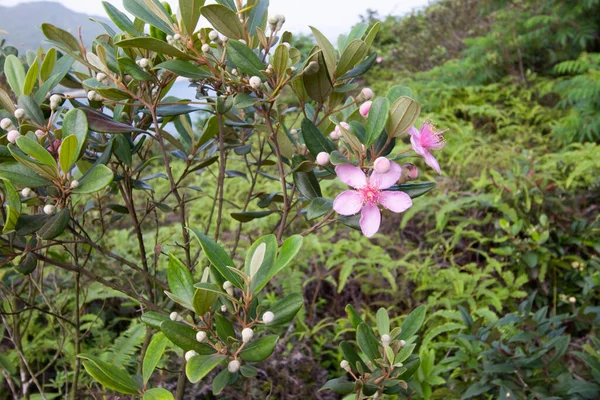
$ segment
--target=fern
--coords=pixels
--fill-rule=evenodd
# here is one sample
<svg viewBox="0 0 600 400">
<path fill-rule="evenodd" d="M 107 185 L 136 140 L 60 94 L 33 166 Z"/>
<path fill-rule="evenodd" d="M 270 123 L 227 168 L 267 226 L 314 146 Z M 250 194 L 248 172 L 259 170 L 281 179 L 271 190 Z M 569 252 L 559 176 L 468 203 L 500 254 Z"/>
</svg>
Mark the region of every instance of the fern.
<svg viewBox="0 0 600 400">
<path fill-rule="evenodd" d="M 117 338 L 107 352 L 103 353 L 102 358 L 106 361 L 117 367 L 129 367 L 136 362 L 136 356 L 145 336 L 146 330 L 145 326 L 139 323 L 134 319 L 128 329 L 122 332 Z"/>
</svg>

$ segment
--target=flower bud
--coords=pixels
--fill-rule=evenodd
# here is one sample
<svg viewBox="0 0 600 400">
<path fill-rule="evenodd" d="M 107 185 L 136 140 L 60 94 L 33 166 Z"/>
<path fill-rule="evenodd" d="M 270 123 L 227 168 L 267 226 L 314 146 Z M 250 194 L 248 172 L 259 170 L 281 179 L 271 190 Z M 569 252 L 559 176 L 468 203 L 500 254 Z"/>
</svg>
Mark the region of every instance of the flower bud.
<svg viewBox="0 0 600 400">
<path fill-rule="evenodd" d="M 13 125 L 12 121 L 8 118 L 5 118 L 0 121 L 0 128 L 4 129 L 5 130 L 9 130 Z"/>
<path fill-rule="evenodd" d="M 50 102 L 53 103 L 60 103 L 62 101 L 62 97 L 59 95 L 55 94 L 50 97 Z"/>
<path fill-rule="evenodd" d="M 231 73 L 232 75 L 236 75 L 236 77 L 238 73 L 237 69 L 233 68 L 235 69 L 232 69 Z"/>
<path fill-rule="evenodd" d="M 268 311 L 264 313 L 262 319 L 263 323 L 268 324 L 269 324 L 274 321 L 275 316 L 273 312 L 269 311 Z"/>
<path fill-rule="evenodd" d="M 11 143 L 15 143 L 18 137 L 20 137 L 20 132 L 17 130 L 12 130 L 7 133 L 7 140 Z"/>
<path fill-rule="evenodd" d="M 278 15 L 272 15 L 268 17 L 268 23 L 274 25 L 276 25 L 278 22 Z"/>
<path fill-rule="evenodd" d="M 43 137 L 47 134 L 42 130 L 38 129 L 35 131 L 35 135 L 39 138 Z"/>
<path fill-rule="evenodd" d="M 406 341 L 405 340 L 401 340 L 399 341 L 400 347 L 404 347 L 406 345 Z"/>
<path fill-rule="evenodd" d="M 339 129 L 337 126 L 336 129 L 329 134 L 331 135 L 329 135 L 332 140 L 338 140 L 340 138 L 340 134 Z"/>
<path fill-rule="evenodd" d="M 576 298 L 572 296 L 568 298 L 569 303 L 574 304 L 576 303 Z"/>
<path fill-rule="evenodd" d="M 170 313 L 169 317 L 172 321 L 179 322 L 183 321 L 183 317 L 176 312 L 171 312 L 173 313 Z"/>
<path fill-rule="evenodd" d="M 242 341 L 245 343 L 250 342 L 248 341 L 252 340 L 254 333 L 252 329 L 250 328 L 244 328 L 241 333 L 242 335 Z"/>
<path fill-rule="evenodd" d="M 363 117 L 367 118 L 369 113 L 372 105 L 372 101 L 366 101 L 366 102 L 362 104 L 359 108 L 359 112 Z"/>
<path fill-rule="evenodd" d="M 261 87 L 262 83 L 261 79 L 257 76 L 253 76 L 249 79 L 249 83 L 252 88 L 256 90 L 257 90 Z"/>
<path fill-rule="evenodd" d="M 206 340 L 207 336 L 206 332 L 204 331 L 198 331 L 196 335 L 196 340 L 199 342 L 204 342 Z"/>
<path fill-rule="evenodd" d="M 276 16 L 277 20 L 276 29 L 279 30 L 281 29 L 286 20 L 284 15 L 282 14 L 277 14 Z"/>
<path fill-rule="evenodd" d="M 189 350 L 191 351 L 187 351 L 184 356 L 186 361 L 188 361 L 193 357 L 198 355 L 198 353 L 193 350 Z"/>
<path fill-rule="evenodd" d="M 77 188 L 79 185 L 80 184 L 78 180 L 73 180 L 70 184 L 70 188 L 73 189 Z"/>
<path fill-rule="evenodd" d="M 173 41 L 174 39 L 175 38 L 171 35 L 167 35 L 166 38 L 167 42 L 169 42 L 169 43 Z"/>
<path fill-rule="evenodd" d="M 319 152 L 316 158 L 316 163 L 321 166 L 325 166 L 325 165 L 329 164 L 330 159 L 330 155 L 326 152 Z"/>
<path fill-rule="evenodd" d="M 22 197 L 27 198 L 33 197 L 34 193 L 30 188 L 23 188 L 21 192 Z"/>
<path fill-rule="evenodd" d="M 21 108 L 17 108 L 14 113 L 14 117 L 20 120 L 24 118 L 26 114 L 25 112 L 26 111 Z"/>
<path fill-rule="evenodd" d="M 173 40 L 177 42 L 181 41 L 182 38 L 180 34 L 176 34 L 173 36 Z"/>
<path fill-rule="evenodd" d="M 351 129 L 351 126 L 346 122 L 342 122 L 341 121 L 340 126 L 343 128 L 348 131 L 352 130 Z"/>
<path fill-rule="evenodd" d="M 228 370 L 230 373 L 234 373 L 238 371 L 240 368 L 240 362 L 237 360 L 233 360 L 229 362 L 228 366 Z"/>
<path fill-rule="evenodd" d="M 289 49 L 291 48 L 290 44 L 286 42 L 283 42 L 282 45 L 287 47 Z"/>
<path fill-rule="evenodd" d="M 399 181 L 399 183 L 405 183 L 405 182 L 417 179 L 419 174 L 418 168 L 413 164 L 409 163 L 402 165 L 402 170 L 401 177 Z"/>
<path fill-rule="evenodd" d="M 55 214 L 56 212 L 56 207 L 53 205 L 48 204 L 44 206 L 43 210 L 46 215 L 50 215 L 50 216 Z"/>
<path fill-rule="evenodd" d="M 379 174 L 384 174 L 390 171 L 391 167 L 391 162 L 385 157 L 379 157 L 375 160 L 374 165 L 374 170 Z"/>
<path fill-rule="evenodd" d="M 360 96 L 361 94 L 362 98 L 366 100 L 370 100 L 373 96 L 373 90 L 369 88 L 363 88 L 361 91 Z"/>
<path fill-rule="evenodd" d="M 150 60 L 146 58 L 143 58 L 139 60 L 139 66 L 145 69 L 149 67 L 150 67 Z"/>
<path fill-rule="evenodd" d="M 227 313 L 227 307 L 226 305 L 222 305 L 221 308 L 221 312 L 225 313 L 226 311 Z"/>
<path fill-rule="evenodd" d="M 295 135 L 299 134 L 298 133 L 298 130 L 294 128 L 295 129 L 292 129 L 290 130 L 290 134 Z"/>
<path fill-rule="evenodd" d="M 244 44 L 248 44 L 247 43 L 244 39 L 239 39 L 239 42 Z"/>
<path fill-rule="evenodd" d="M 95 101 L 98 95 L 99 94 L 95 91 L 92 90 L 87 93 L 87 97 L 89 101 Z"/>
<path fill-rule="evenodd" d="M 351 369 L 348 361 L 346 360 L 342 360 L 340 363 L 340 367 L 345 370 L 348 371 L 352 370 Z"/>
<path fill-rule="evenodd" d="M 385 334 L 381 336 L 381 341 L 384 346 L 388 346 L 390 344 L 391 340 L 390 336 L 387 334 Z"/>
<path fill-rule="evenodd" d="M 208 53 L 211 49 L 210 45 L 206 43 L 202 45 L 201 49 L 203 53 Z"/>
<path fill-rule="evenodd" d="M 107 75 L 104 73 L 100 72 L 96 74 L 96 79 L 101 82 L 105 81 L 107 79 Z"/>
<path fill-rule="evenodd" d="M 219 40 L 219 35 L 217 31 L 213 30 L 211 30 L 208 35 L 208 37 L 210 40 L 215 42 Z"/>
<path fill-rule="evenodd" d="M 233 286 L 231 282 L 229 281 L 225 281 L 222 286 L 225 291 L 231 296 L 233 295 Z"/>
</svg>

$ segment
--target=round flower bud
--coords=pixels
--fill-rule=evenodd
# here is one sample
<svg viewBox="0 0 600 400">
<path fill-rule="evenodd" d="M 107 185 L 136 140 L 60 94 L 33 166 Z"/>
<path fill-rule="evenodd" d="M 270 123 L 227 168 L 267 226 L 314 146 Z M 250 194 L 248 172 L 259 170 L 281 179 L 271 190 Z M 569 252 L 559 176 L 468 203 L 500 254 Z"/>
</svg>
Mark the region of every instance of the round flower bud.
<svg viewBox="0 0 600 400">
<path fill-rule="evenodd" d="M 166 38 L 167 42 L 172 42 L 174 38 L 172 35 L 167 35 Z"/>
<path fill-rule="evenodd" d="M 87 93 L 87 97 L 89 101 L 95 101 L 98 95 L 99 94 L 95 91 L 92 90 Z"/>
<path fill-rule="evenodd" d="M 101 82 L 106 80 L 107 79 L 107 75 L 105 73 L 101 72 L 100 72 L 96 74 L 96 79 Z"/>
<path fill-rule="evenodd" d="M 341 133 L 341 128 L 344 128 L 344 130 L 348 131 L 352 130 L 351 129 L 350 125 L 346 122 L 341 122 L 337 128 L 338 132 Z"/>
<path fill-rule="evenodd" d="M 24 118 L 26 114 L 24 109 L 18 108 L 17 108 L 14 113 L 14 117 L 20 120 L 20 119 Z"/>
<path fill-rule="evenodd" d="M 208 38 L 212 41 L 217 41 L 219 39 L 219 35 L 217 31 L 213 30 L 211 30 L 208 35 Z"/>
<path fill-rule="evenodd" d="M 340 367 L 345 370 L 348 371 L 350 368 L 349 362 L 346 360 L 342 360 L 340 363 Z"/>
<path fill-rule="evenodd" d="M 233 75 L 237 75 L 238 73 L 237 69 L 233 68 L 235 69 L 232 69 L 231 74 Z"/>
<path fill-rule="evenodd" d="M 227 307 L 226 305 L 222 305 L 221 308 L 221 312 L 225 313 L 226 311 L 227 313 Z"/>
<path fill-rule="evenodd" d="M 228 370 L 230 373 L 234 373 L 238 371 L 240 368 L 240 362 L 237 360 L 233 360 L 229 362 L 228 366 Z"/>
<path fill-rule="evenodd" d="M 226 290 L 227 292 L 227 290 L 232 288 L 233 286 L 231 282 L 229 281 L 225 281 L 222 286 L 224 290 Z"/>
<path fill-rule="evenodd" d="M 198 353 L 193 350 L 189 350 L 191 351 L 187 351 L 184 356 L 186 361 L 188 361 L 193 357 L 198 355 Z"/>
<path fill-rule="evenodd" d="M 372 105 L 372 101 L 366 101 L 366 102 L 362 104 L 359 108 L 359 112 L 363 117 L 367 118 L 369 113 Z"/>
<path fill-rule="evenodd" d="M 329 164 L 330 159 L 330 155 L 326 152 L 319 152 L 316 158 L 316 163 L 321 166 L 325 166 L 325 165 Z"/>
<path fill-rule="evenodd" d="M 339 128 L 335 127 L 337 128 L 329 134 L 331 135 L 329 135 L 332 140 L 337 140 L 341 137 L 340 136 Z"/>
<path fill-rule="evenodd" d="M 44 206 L 43 210 L 45 214 L 50 215 L 50 216 L 55 214 L 56 212 L 56 207 L 53 205 L 48 204 Z"/>
<path fill-rule="evenodd" d="M 208 53 L 211 49 L 210 45 L 206 43 L 202 45 L 201 49 L 203 53 Z"/>
<path fill-rule="evenodd" d="M 149 67 L 150 65 L 150 60 L 148 60 L 147 58 L 143 58 L 139 60 L 139 66 L 145 69 Z"/>
<path fill-rule="evenodd" d="M 574 304 L 576 303 L 576 298 L 572 296 L 568 298 L 569 303 Z"/>
<path fill-rule="evenodd" d="M 390 171 L 391 167 L 391 162 L 385 157 L 379 157 L 375 160 L 374 165 L 374 170 L 379 174 L 384 174 Z"/>
<path fill-rule="evenodd" d="M 399 343 L 401 347 L 404 347 L 406 345 L 406 341 L 404 340 L 400 340 Z"/>
<path fill-rule="evenodd" d="M 418 168 L 413 164 L 409 163 L 402 165 L 402 176 L 406 178 L 406 180 L 414 180 L 418 178 L 419 172 Z"/>
<path fill-rule="evenodd" d="M 278 15 L 272 15 L 268 17 L 268 23 L 274 25 L 276 25 L 277 24 L 279 20 L 278 19 Z"/>
<path fill-rule="evenodd" d="M 178 40 L 179 42 L 182 38 L 180 34 L 176 34 L 173 36 L 173 40 L 178 42 Z"/>
<path fill-rule="evenodd" d="M 39 129 L 38 128 L 35 132 L 35 135 L 39 138 L 40 138 L 46 135 L 46 134 L 43 130 Z"/>
<path fill-rule="evenodd" d="M 373 96 L 373 90 L 369 88 L 363 88 L 361 91 L 360 95 L 366 100 L 370 100 Z"/>
<path fill-rule="evenodd" d="M 9 130 L 10 127 L 13 126 L 12 122 L 9 118 L 5 118 L 0 121 L 0 127 L 5 130 Z"/>
<path fill-rule="evenodd" d="M 284 15 L 282 14 L 277 14 L 276 16 L 277 20 L 278 20 L 276 25 L 276 29 L 279 30 L 281 29 L 283 24 L 284 24 L 286 20 Z"/>
<path fill-rule="evenodd" d="M 50 97 L 50 102 L 53 103 L 60 103 L 62 101 L 62 97 L 59 95 L 55 94 Z"/>
<path fill-rule="evenodd" d="M 77 188 L 79 185 L 79 181 L 77 180 L 73 180 L 70 184 L 70 188 L 73 189 Z"/>
<path fill-rule="evenodd" d="M 298 130 L 294 128 L 295 129 L 291 129 L 290 132 L 292 135 L 296 135 L 298 134 Z"/>
<path fill-rule="evenodd" d="M 171 314 L 170 312 L 169 318 L 173 321 L 174 321 L 178 322 L 183 321 L 183 317 L 176 312 L 172 312 Z"/>
<path fill-rule="evenodd" d="M 264 313 L 262 317 L 262 321 L 266 324 L 270 324 L 274 320 L 275 316 L 273 312 L 269 311 L 268 311 Z"/>
<path fill-rule="evenodd" d="M 15 143 L 18 137 L 20 137 L 20 132 L 17 130 L 12 130 L 7 133 L 7 140 L 11 143 Z"/>
<path fill-rule="evenodd" d="M 206 340 L 207 336 L 206 332 L 204 331 L 198 331 L 196 335 L 196 340 L 199 342 L 204 342 Z"/>
<path fill-rule="evenodd" d="M 30 188 L 23 188 L 21 192 L 22 197 L 27 198 L 33 197 L 34 193 Z"/>
<path fill-rule="evenodd" d="M 261 87 L 262 83 L 261 78 L 257 76 L 253 76 L 249 79 L 249 83 L 252 88 L 256 90 L 257 90 Z"/>
<path fill-rule="evenodd" d="M 248 44 L 247 43 L 244 39 L 239 39 L 239 42 L 244 44 Z"/>
<path fill-rule="evenodd" d="M 388 346 L 389 345 L 391 341 L 391 337 L 387 334 L 385 334 L 381 336 L 381 341 L 384 346 Z"/>
<path fill-rule="evenodd" d="M 252 329 L 250 328 L 244 328 L 241 333 L 242 335 L 242 341 L 245 343 L 250 341 L 251 340 L 252 340 L 254 333 Z"/>
</svg>

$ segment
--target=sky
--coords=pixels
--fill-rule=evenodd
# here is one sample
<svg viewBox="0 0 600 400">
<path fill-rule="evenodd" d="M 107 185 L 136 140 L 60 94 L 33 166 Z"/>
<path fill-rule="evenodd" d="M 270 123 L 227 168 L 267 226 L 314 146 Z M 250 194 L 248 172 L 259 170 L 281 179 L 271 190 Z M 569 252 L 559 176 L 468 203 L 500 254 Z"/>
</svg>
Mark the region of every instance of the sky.
<svg viewBox="0 0 600 400">
<path fill-rule="evenodd" d="M 270 13 L 280 13 L 285 15 L 286 19 L 285 29 L 294 32 L 309 33 L 309 25 L 317 27 L 331 40 L 335 40 L 339 34 L 347 32 L 351 26 L 359 22 L 359 16 L 365 13 L 367 8 L 377 10 L 382 17 L 389 14 L 400 15 L 408 13 L 414 9 L 419 9 L 427 5 L 431 0 L 301 0 L 270 0 Z M 63 5 L 75 11 L 93 15 L 105 15 L 101 0 L 59 0 Z M 37 0 L 0 0 L 0 5 L 10 6 L 25 2 L 29 2 Z M 122 10 L 122 0 L 107 0 Z M 173 6 L 173 10 L 177 9 L 178 0 L 168 0 Z M 210 0 L 206 4 L 215 2 Z"/>
</svg>

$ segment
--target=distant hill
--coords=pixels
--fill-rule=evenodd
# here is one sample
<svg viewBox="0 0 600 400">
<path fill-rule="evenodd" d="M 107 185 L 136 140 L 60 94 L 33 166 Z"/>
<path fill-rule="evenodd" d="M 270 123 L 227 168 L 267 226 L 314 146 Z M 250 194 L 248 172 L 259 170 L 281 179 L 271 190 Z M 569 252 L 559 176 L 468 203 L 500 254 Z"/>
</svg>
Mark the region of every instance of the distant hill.
<svg viewBox="0 0 600 400">
<path fill-rule="evenodd" d="M 42 23 L 50 23 L 68 31 L 78 38 L 78 28 L 82 27 L 82 34 L 86 45 L 91 44 L 94 38 L 98 35 L 105 32 L 103 28 L 95 22 L 90 20 L 90 15 L 74 12 L 57 2 L 41 1 L 39 2 L 24 3 L 11 7 L 0 6 L 0 29 L 9 33 L 5 35 L 0 35 L 0 40 L 6 38 L 7 44 L 18 48 L 22 54 L 27 50 L 33 50 L 40 46 L 49 47 L 41 30 Z M 108 19 L 94 16 L 92 17 L 114 26 Z"/>
</svg>

